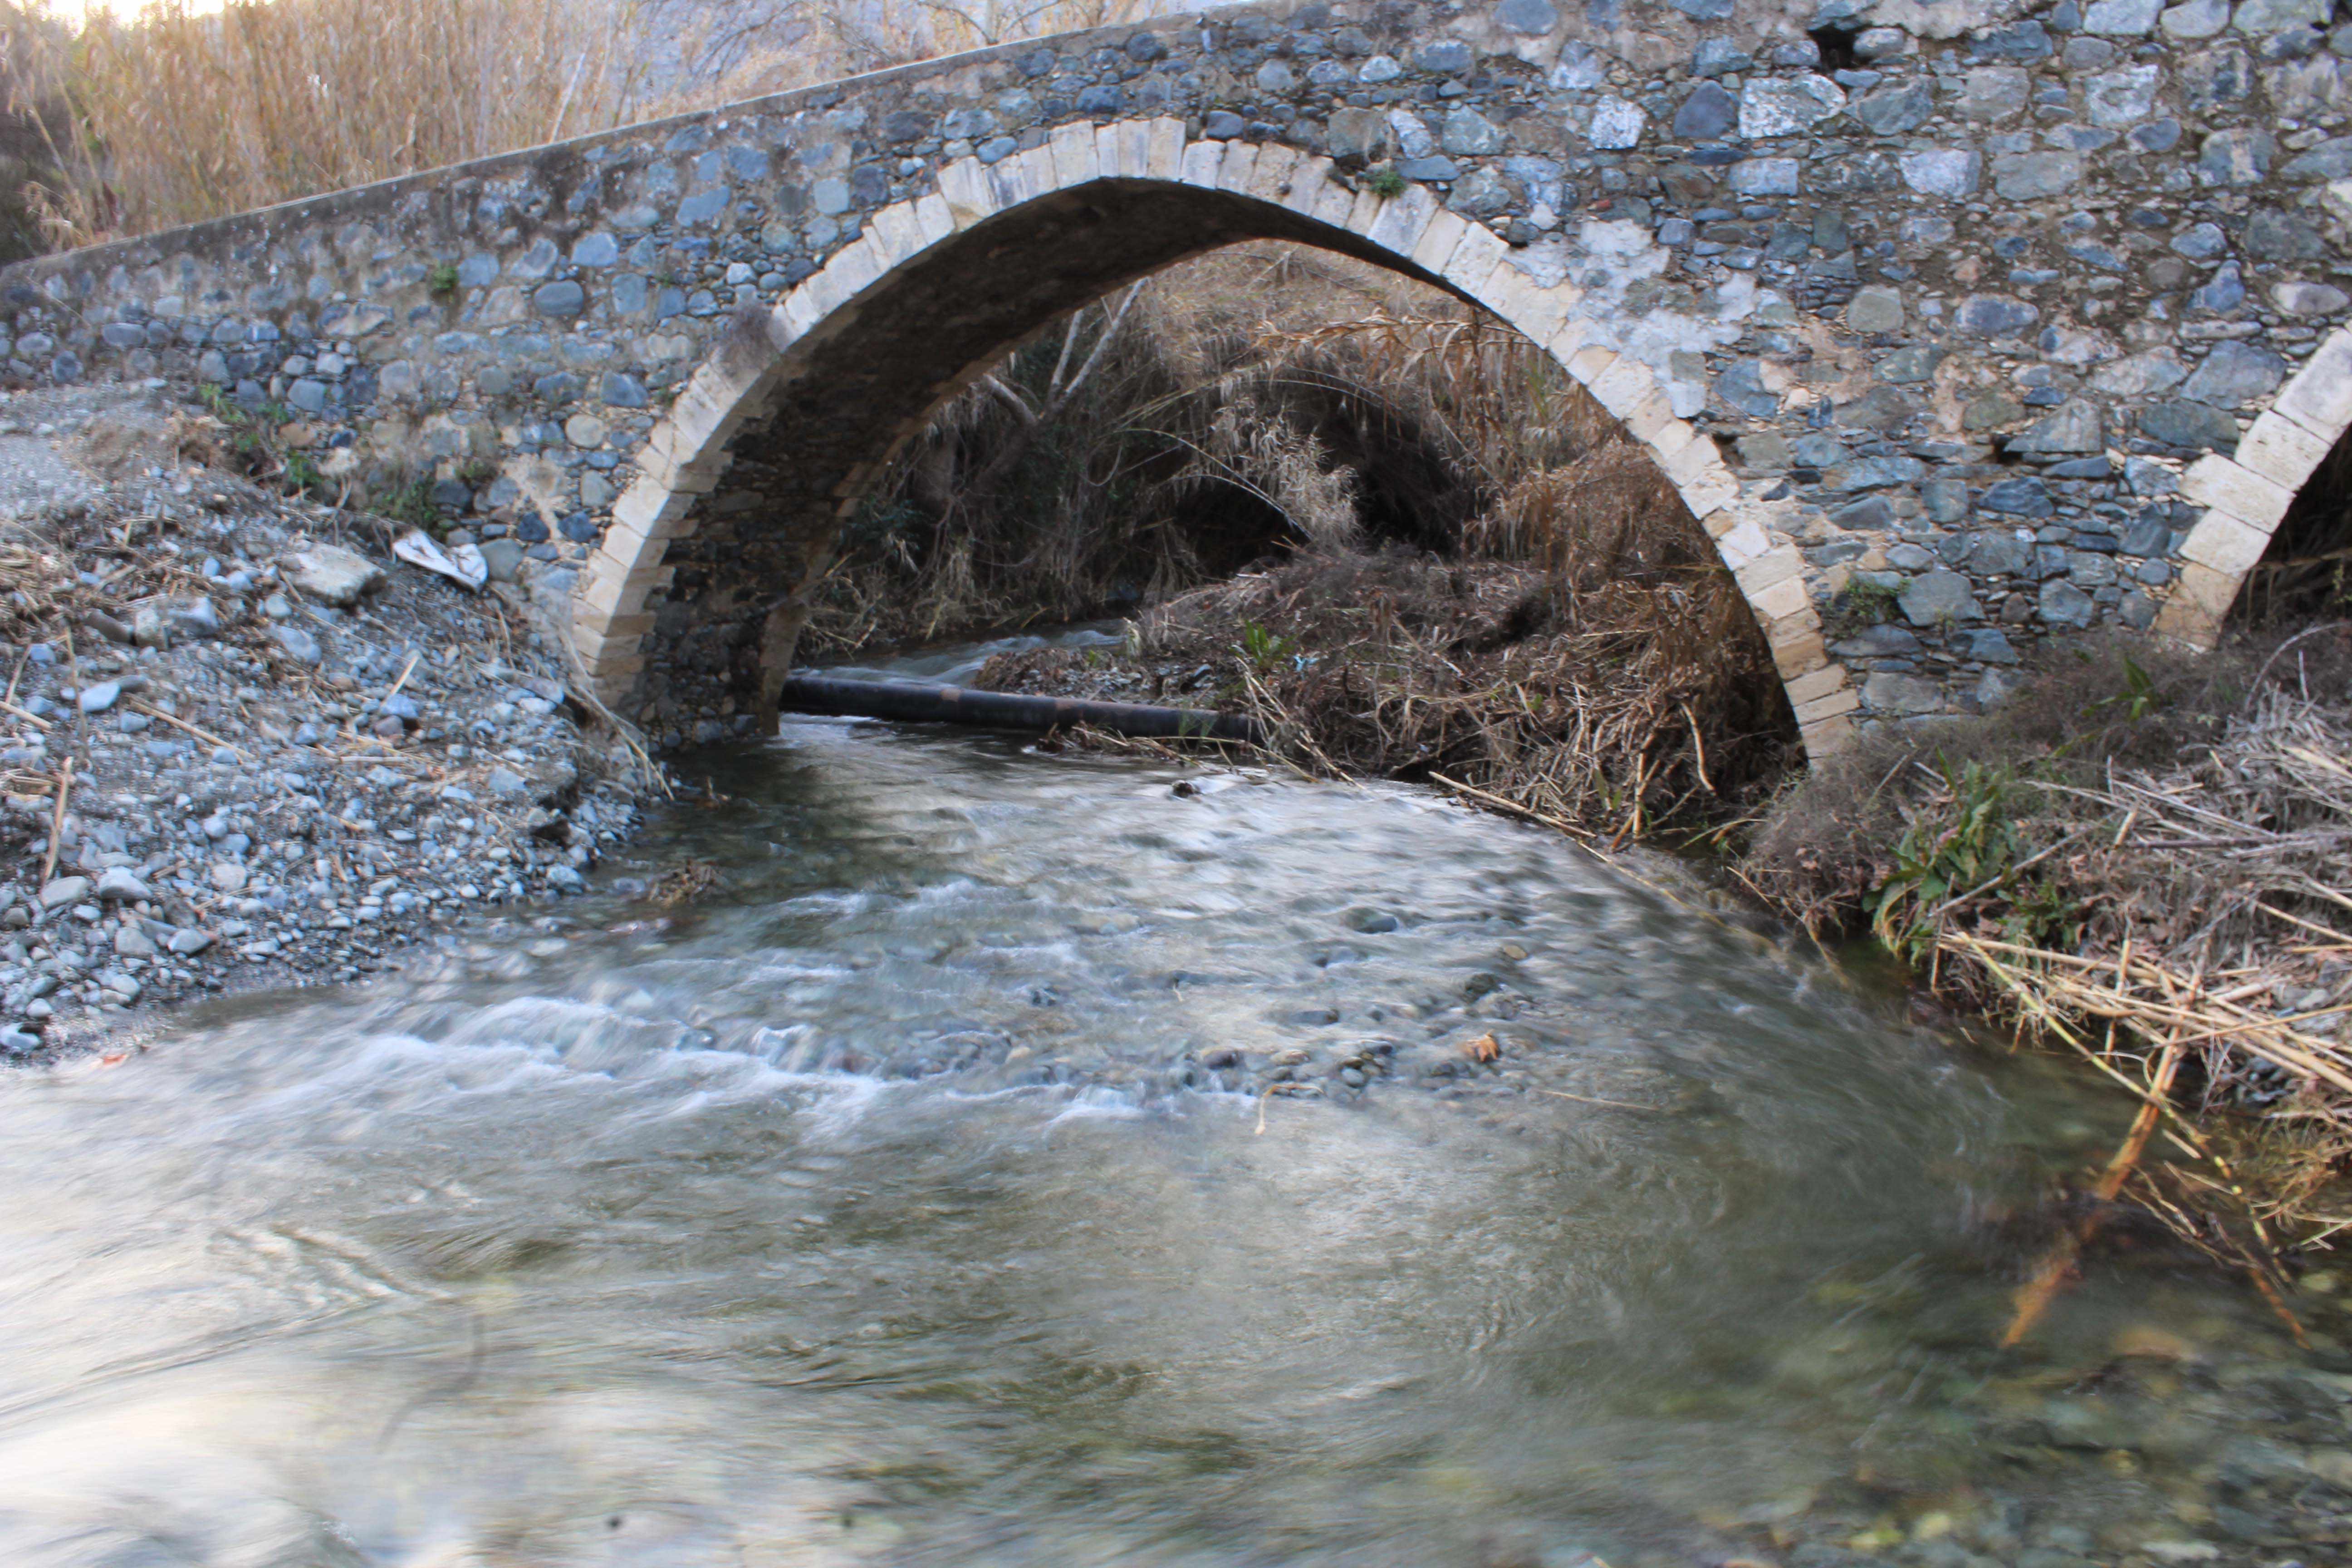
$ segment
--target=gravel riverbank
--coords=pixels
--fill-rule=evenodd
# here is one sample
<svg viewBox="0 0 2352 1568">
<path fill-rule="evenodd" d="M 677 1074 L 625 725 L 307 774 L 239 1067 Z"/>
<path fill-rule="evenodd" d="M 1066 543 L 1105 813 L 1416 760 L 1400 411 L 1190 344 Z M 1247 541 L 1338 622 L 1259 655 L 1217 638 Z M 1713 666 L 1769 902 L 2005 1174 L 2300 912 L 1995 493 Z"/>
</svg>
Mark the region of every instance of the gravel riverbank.
<svg viewBox="0 0 2352 1568">
<path fill-rule="evenodd" d="M 0 1056 L 17 1058 L 131 1040 L 170 1002 L 232 991 L 364 981 L 491 910 L 550 920 L 605 848 L 634 833 L 647 774 L 618 736 L 594 724 L 572 690 L 551 619 L 570 586 L 567 568 L 509 545 L 479 591 L 393 558 L 383 521 L 274 493 L 189 457 L 191 410 L 152 388 L 31 392 L 0 401 Z"/>
</svg>

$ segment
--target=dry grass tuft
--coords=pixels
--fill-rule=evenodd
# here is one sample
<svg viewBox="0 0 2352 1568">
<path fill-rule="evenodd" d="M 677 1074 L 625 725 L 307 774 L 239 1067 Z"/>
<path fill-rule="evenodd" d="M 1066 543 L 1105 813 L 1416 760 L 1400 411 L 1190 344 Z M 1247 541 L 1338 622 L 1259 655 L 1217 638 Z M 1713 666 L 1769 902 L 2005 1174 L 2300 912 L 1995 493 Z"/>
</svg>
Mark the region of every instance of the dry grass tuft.
<svg viewBox="0 0 2352 1568">
<path fill-rule="evenodd" d="M 50 247 L 62 248 L 214 217 L 991 44 L 1134 18 L 1161 8 L 1156 0 L 869 0 L 853 6 L 809 0 L 733 0 L 691 7 L 677 0 L 237 0 L 214 10 L 179 0 L 153 0 L 129 13 L 94 7 L 77 29 L 34 7 L 0 6 L 14 122 L 45 146 L 27 194 Z"/>
<path fill-rule="evenodd" d="M 249 0 L 203 12 L 180 0 L 158 0 L 128 17 L 96 9 L 70 42 L 12 62 L 18 95 L 59 99 L 72 107 L 57 155 L 66 178 L 45 189 L 52 242 L 61 247 L 145 232 L 530 146 L 622 122 L 649 107 L 638 39 L 644 17 L 632 5 L 607 7 L 555 0 Z"/>
</svg>

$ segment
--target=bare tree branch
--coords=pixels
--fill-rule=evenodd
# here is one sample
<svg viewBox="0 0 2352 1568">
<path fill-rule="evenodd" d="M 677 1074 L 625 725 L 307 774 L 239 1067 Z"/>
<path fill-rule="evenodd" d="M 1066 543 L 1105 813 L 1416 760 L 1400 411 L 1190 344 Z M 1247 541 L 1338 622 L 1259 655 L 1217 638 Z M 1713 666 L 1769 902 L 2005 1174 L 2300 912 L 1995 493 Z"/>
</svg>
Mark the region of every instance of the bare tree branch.
<svg viewBox="0 0 2352 1568">
<path fill-rule="evenodd" d="M 1035 426 L 1040 416 L 1019 393 L 992 374 L 983 374 L 979 384 L 1012 411 L 1024 427 Z"/>
<path fill-rule="evenodd" d="M 1094 372 L 1118 331 L 1129 310 L 1144 287 L 1144 283 L 1140 281 L 1131 286 L 1106 323 L 1087 358 L 1066 387 L 1062 389 L 1060 399 L 1053 406 L 1052 413 L 1056 414 Z M 1067 359 L 1069 349 L 1066 342 L 1064 360 Z M 1059 380 L 1059 367 L 1055 379 Z"/>
<path fill-rule="evenodd" d="M 1061 393 L 1063 378 L 1072 356 L 1085 314 L 1085 307 L 1073 312 L 1066 325 L 1061 350 L 1047 383 L 1046 397 L 1049 404 Z"/>
<path fill-rule="evenodd" d="M 1140 281 L 1130 288 L 1108 319 L 1076 374 L 1034 413 L 1013 392 L 992 376 L 983 376 L 981 383 L 994 395 L 1016 407 L 1024 425 L 1013 438 L 1004 443 L 965 487 L 967 494 L 984 495 L 1024 458 L 1042 431 L 1058 418 L 1102 362 L 1129 310 L 1143 287 Z M 1081 312 L 1074 316 L 1062 350 L 1062 363 L 1070 357 Z M 1059 381 L 1061 366 L 1057 363 L 1055 380 Z"/>
</svg>

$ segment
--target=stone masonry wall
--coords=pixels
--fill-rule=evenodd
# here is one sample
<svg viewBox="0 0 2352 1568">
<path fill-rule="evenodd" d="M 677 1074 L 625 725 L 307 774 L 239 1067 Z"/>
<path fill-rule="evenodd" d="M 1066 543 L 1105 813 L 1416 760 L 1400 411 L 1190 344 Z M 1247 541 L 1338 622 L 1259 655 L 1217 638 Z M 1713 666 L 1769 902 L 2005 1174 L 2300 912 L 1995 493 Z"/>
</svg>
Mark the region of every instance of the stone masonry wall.
<svg viewBox="0 0 2352 1568">
<path fill-rule="evenodd" d="M 7 368 L 21 378 L 198 376 L 251 405 L 278 401 L 310 427 L 327 471 L 384 486 L 423 473 L 434 504 L 487 534 L 509 530 L 557 572 L 585 568 L 670 401 L 694 372 L 860 238 L 865 224 L 938 190 L 951 166 L 991 168 L 1045 146 L 1055 126 L 1173 118 L 1192 139 L 1301 149 L 1362 190 L 1389 170 L 1496 240 L 1520 275 L 1573 303 L 1583 338 L 1642 365 L 1727 463 L 1770 550 L 1736 562 L 1753 600 L 1793 571 L 1829 642 L 1782 658 L 1809 736 L 1995 702 L 2032 641 L 2110 623 L 2207 640 L 2293 488 L 2352 418 L 2352 351 L 2329 337 L 2352 310 L 2352 28 L 2329 29 L 2329 0 L 1811 2 L 1341 0 L 1244 10 L 1008 47 L 40 260 L 0 273 Z M 741 648 L 784 584 L 719 585 L 730 556 L 710 549 L 629 674 L 641 711 L 673 737 L 714 733 L 740 718 L 725 659 L 674 658 L 691 636 Z M 798 507 L 835 509 L 875 452 L 803 482 Z M 713 479 L 703 510 L 755 530 L 772 505 Z M 789 423 L 749 422 L 770 435 L 746 475 L 793 468 Z M 1207 239 L 1314 232 L 1228 215 Z M 1129 271 L 1199 247 L 1171 234 L 1124 258 Z M 921 408 L 848 409 L 887 437 Z M 982 247 L 966 259 L 972 293 L 1004 288 Z M 2301 366 L 2299 417 L 2264 412 Z"/>
</svg>

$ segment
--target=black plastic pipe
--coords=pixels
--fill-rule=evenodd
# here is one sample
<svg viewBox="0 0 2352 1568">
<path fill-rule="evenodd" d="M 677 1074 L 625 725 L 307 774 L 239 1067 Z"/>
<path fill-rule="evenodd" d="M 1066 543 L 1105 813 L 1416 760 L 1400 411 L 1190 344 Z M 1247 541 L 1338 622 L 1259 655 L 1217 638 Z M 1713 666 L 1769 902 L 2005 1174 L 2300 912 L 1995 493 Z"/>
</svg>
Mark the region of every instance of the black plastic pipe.
<svg viewBox="0 0 2352 1568">
<path fill-rule="evenodd" d="M 778 707 L 785 711 L 911 721 L 931 721 L 1040 732 L 1083 723 L 1120 735 L 1171 739 L 1184 738 L 1254 742 L 1260 738 L 1255 721 L 1240 714 L 1069 698 L 1023 695 L 914 682 L 847 679 L 817 676 L 788 678 L 779 695 Z"/>
</svg>

